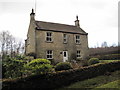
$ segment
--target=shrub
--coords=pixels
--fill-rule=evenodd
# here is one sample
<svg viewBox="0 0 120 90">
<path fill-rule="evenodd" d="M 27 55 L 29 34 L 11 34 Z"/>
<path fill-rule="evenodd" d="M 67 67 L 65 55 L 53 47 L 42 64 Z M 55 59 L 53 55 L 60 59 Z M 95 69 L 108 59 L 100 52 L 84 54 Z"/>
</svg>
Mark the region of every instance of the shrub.
<svg viewBox="0 0 120 90">
<path fill-rule="evenodd" d="M 68 62 L 62 62 L 58 63 L 55 67 L 55 71 L 67 70 L 72 69 L 72 67 L 70 63 Z"/>
<path fill-rule="evenodd" d="M 99 63 L 99 59 L 97 58 L 91 58 L 90 60 L 89 58 L 88 64 L 90 65 L 94 64 Z"/>
<path fill-rule="evenodd" d="M 55 88 L 55 90 L 61 87 L 64 87 L 76 82 L 92 78 L 98 76 L 106 74 L 107 72 L 111 72 L 115 71 L 120 70 L 120 61 L 118 61 L 116 62 L 105 63 L 101 64 L 93 65 L 86 67 L 75 69 L 67 71 L 60 72 L 48 74 L 46 75 L 35 75 L 27 77 L 21 78 L 14 80 L 4 80 L 2 83 L 2 88 L 3 90 L 6 89 L 4 90 L 8 89 L 6 90 L 10 89 L 8 90 L 21 89 L 19 88 L 24 89 L 22 88 L 27 89 L 37 89 L 35 88 L 39 89 L 43 88 L 44 90 L 44 88 L 48 89 L 49 88 L 54 90 Z M 119 71 L 118 73 L 117 77 L 119 75 Z"/>
<path fill-rule="evenodd" d="M 33 56 L 36 60 L 36 53 L 32 52 L 30 53 L 28 53 L 27 56 Z"/>
<path fill-rule="evenodd" d="M 46 59 L 35 59 L 30 62 L 25 66 L 28 70 L 29 71 L 30 71 L 34 74 L 44 74 L 48 73 L 52 71 L 52 67 L 54 66 L 50 65 L 52 63 L 48 60 Z"/>
<path fill-rule="evenodd" d="M 18 60 L 14 58 L 6 57 L 8 58 L 4 58 L 6 59 L 2 62 L 2 66 L 3 72 L 2 71 L 3 78 L 12 78 L 21 77 L 23 75 L 23 71 L 24 67 L 23 67 L 26 62 L 23 60 Z"/>
</svg>

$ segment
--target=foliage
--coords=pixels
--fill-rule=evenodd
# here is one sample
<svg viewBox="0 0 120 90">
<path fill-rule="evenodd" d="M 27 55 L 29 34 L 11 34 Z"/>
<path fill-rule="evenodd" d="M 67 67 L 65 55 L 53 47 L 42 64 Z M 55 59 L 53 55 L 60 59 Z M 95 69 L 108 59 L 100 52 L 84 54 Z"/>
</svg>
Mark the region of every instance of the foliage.
<svg viewBox="0 0 120 90">
<path fill-rule="evenodd" d="M 23 67 L 25 63 L 26 62 L 22 60 L 18 60 L 14 58 L 6 57 L 4 61 L 3 60 L 2 65 L 3 73 L 2 71 L 3 77 L 4 78 L 12 78 L 21 77 L 23 74 Z"/>
<path fill-rule="evenodd" d="M 97 58 L 91 58 L 90 60 L 89 58 L 88 64 L 90 65 L 94 64 L 99 63 L 99 59 Z"/>
<path fill-rule="evenodd" d="M 87 79 L 83 81 L 78 81 L 79 82 L 74 83 L 66 87 L 63 87 L 67 89 L 67 88 L 91 88 L 93 90 L 92 88 L 96 88 L 96 87 L 102 87 L 102 88 L 105 88 L 105 87 L 102 87 L 103 85 L 106 85 L 106 83 L 108 83 L 113 81 L 118 80 L 118 76 L 120 76 L 120 70 L 119 71 L 115 71 L 115 72 L 109 72 L 110 74 L 109 76 L 107 75 L 98 76 L 93 78 L 95 78 Z M 63 90 L 63 88 L 60 89 L 60 90 Z M 99 90 L 98 88 L 97 90 Z M 119 79 L 120 79 L 120 78 Z M 102 86 L 101 86 L 102 85 Z M 110 87 L 109 88 L 110 88 Z M 115 88 L 115 87 L 114 87 Z M 96 90 L 96 89 L 95 90 Z"/>
<path fill-rule="evenodd" d="M 107 89 L 112 88 L 113 88 L 117 90 L 119 87 L 120 89 L 120 83 L 119 85 L 120 80 L 115 80 L 117 81 L 110 82 L 106 84 L 99 86 L 94 89 L 95 90 L 99 88 L 107 88 L 105 89 L 109 88 Z"/>
<path fill-rule="evenodd" d="M 116 60 L 120 59 L 120 54 L 105 54 L 103 55 L 99 55 L 91 56 L 92 59 L 92 57 L 99 58 L 99 60 Z"/>
<path fill-rule="evenodd" d="M 27 56 L 33 56 L 35 60 L 36 58 L 36 53 L 32 52 L 30 53 L 28 53 Z"/>
<path fill-rule="evenodd" d="M 116 61 L 120 61 L 120 60 L 100 60 L 101 63 L 107 63 Z"/>
<path fill-rule="evenodd" d="M 68 62 L 61 62 L 57 64 L 55 68 L 56 71 L 67 70 L 72 69 L 72 67 L 70 63 Z"/>
<path fill-rule="evenodd" d="M 26 57 L 23 55 L 16 55 L 15 58 L 19 60 L 24 60 Z"/>
<path fill-rule="evenodd" d="M 25 66 L 28 70 L 29 71 L 33 73 L 34 74 L 43 74 L 48 73 L 52 71 L 52 67 L 54 66 L 50 65 L 51 63 L 49 60 L 45 59 L 35 59 L 33 60 L 26 65 Z"/>
<path fill-rule="evenodd" d="M 76 55 L 77 54 L 73 53 L 71 55 L 71 61 L 74 60 L 78 59 L 76 57 Z"/>
<path fill-rule="evenodd" d="M 97 48 L 90 48 L 90 56 L 102 55 L 111 54 L 118 54 L 120 51 L 119 47 L 120 49 L 119 45 L 118 47 L 114 47 L 100 48 L 101 47 Z"/>
<path fill-rule="evenodd" d="M 28 89 L 28 87 L 32 89 L 36 89 L 36 88 L 40 89 L 43 88 L 47 88 L 56 89 L 60 87 L 67 86 L 75 82 L 86 80 L 97 76 L 103 75 L 107 75 L 107 78 L 109 74 L 105 74 L 108 72 L 112 72 L 115 71 L 120 70 L 120 61 L 117 62 L 114 62 L 101 64 L 97 64 L 82 68 L 77 69 L 73 69 L 65 71 L 64 71 L 48 74 L 34 75 L 26 77 L 20 79 L 12 80 L 3 81 L 3 89 L 7 88 L 12 89 L 17 88 L 15 89 L 25 88 L 23 89 Z M 119 73 L 118 75 L 114 74 L 118 77 L 119 77 L 120 73 L 120 72 L 117 73 Z M 92 84 L 96 84 L 94 83 L 92 82 Z"/>
</svg>

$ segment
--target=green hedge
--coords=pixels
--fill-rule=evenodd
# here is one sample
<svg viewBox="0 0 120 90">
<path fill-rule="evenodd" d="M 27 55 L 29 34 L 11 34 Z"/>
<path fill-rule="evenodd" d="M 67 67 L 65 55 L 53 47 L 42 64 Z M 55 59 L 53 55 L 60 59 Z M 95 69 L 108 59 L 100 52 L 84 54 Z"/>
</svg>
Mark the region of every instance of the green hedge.
<svg viewBox="0 0 120 90">
<path fill-rule="evenodd" d="M 55 67 L 55 71 L 59 71 L 72 69 L 72 67 L 70 63 L 68 62 L 62 62 L 58 63 Z"/>
<path fill-rule="evenodd" d="M 99 59 L 97 58 L 90 58 L 88 62 L 89 65 L 95 64 L 99 63 Z"/>
<path fill-rule="evenodd" d="M 120 54 L 106 54 L 104 55 L 100 55 L 90 56 L 92 59 L 92 57 L 99 58 L 101 60 L 120 60 Z"/>
<path fill-rule="evenodd" d="M 33 74 L 42 74 L 46 73 L 46 74 L 50 72 L 52 72 L 52 70 L 53 66 L 52 66 L 50 61 L 46 59 L 35 59 L 33 60 L 23 67 L 25 67 L 27 69 L 26 72 L 31 72 Z"/>
<path fill-rule="evenodd" d="M 82 67 L 84 68 L 70 70 L 62 71 L 56 73 L 44 75 L 39 75 L 31 76 L 24 78 L 13 80 L 7 81 L 3 81 L 3 89 L 7 89 L 6 90 L 10 89 L 14 89 L 15 87 L 19 89 L 21 88 L 28 89 L 26 88 L 34 89 L 41 88 L 39 89 L 46 88 L 50 88 L 54 89 L 59 88 L 63 86 L 68 85 L 77 81 L 79 81 L 87 79 L 101 75 L 106 74 L 108 72 L 112 72 L 116 70 L 120 70 L 120 61 L 116 61 L 118 62 L 113 62 L 104 64 L 100 63 L 102 64 L 96 64 L 86 67 Z"/>
</svg>

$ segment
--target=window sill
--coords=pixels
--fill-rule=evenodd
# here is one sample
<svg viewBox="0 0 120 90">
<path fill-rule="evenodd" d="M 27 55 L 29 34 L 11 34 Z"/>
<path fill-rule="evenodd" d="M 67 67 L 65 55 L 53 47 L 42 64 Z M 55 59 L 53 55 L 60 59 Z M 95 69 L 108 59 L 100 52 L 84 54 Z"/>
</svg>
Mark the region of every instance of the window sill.
<svg viewBox="0 0 120 90">
<path fill-rule="evenodd" d="M 47 43 L 53 43 L 53 41 L 44 41 Z"/>
<path fill-rule="evenodd" d="M 49 60 L 53 60 L 53 58 L 46 58 Z"/>
<path fill-rule="evenodd" d="M 76 45 L 81 45 L 81 43 L 76 43 Z"/>
<path fill-rule="evenodd" d="M 63 42 L 63 44 L 67 44 L 67 42 Z"/>
<path fill-rule="evenodd" d="M 81 57 L 77 57 L 77 59 L 81 59 Z"/>
</svg>

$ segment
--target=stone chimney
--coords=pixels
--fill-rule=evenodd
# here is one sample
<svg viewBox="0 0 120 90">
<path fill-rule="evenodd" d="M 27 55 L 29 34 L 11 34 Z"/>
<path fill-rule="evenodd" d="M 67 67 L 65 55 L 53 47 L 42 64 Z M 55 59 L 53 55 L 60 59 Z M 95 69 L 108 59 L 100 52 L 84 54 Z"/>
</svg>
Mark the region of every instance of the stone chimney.
<svg viewBox="0 0 120 90">
<path fill-rule="evenodd" d="M 75 26 L 80 27 L 79 23 L 78 16 L 76 16 L 75 25 Z"/>
<path fill-rule="evenodd" d="M 32 9 L 32 11 L 30 15 L 30 20 L 35 20 L 35 16 L 34 9 Z"/>
</svg>

